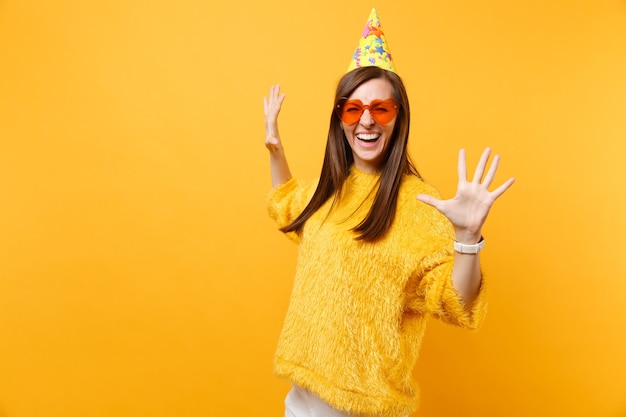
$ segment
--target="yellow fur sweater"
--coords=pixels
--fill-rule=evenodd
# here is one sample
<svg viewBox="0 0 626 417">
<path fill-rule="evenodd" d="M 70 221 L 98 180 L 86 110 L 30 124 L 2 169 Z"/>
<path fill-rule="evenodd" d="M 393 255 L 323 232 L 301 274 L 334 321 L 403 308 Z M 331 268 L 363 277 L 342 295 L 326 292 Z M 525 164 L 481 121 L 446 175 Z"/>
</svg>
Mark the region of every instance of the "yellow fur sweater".
<svg viewBox="0 0 626 417">
<path fill-rule="evenodd" d="M 477 328 L 486 310 L 484 283 L 471 313 L 466 311 L 451 282 L 453 262 L 453 230 L 449 221 L 434 208 L 417 200 L 416 195 L 422 193 L 438 196 L 436 189 L 414 176 L 405 176 L 400 189 L 396 216 L 390 231 L 380 240 L 374 243 L 358 241 L 351 229 L 361 221 L 370 208 L 379 176 L 364 173 L 353 168 L 343 187 L 341 199 L 329 214 L 331 200 L 318 210 L 305 224 L 301 234 L 289 233 L 289 237 L 299 243 L 299 253 L 292 295 L 275 355 L 274 369 L 277 375 L 311 391 L 334 407 L 350 414 L 389 417 L 408 415 L 418 407 L 419 391 L 412 381 L 412 372 L 418 357 L 427 318 L 431 315 L 450 323 L 471 329 Z M 270 192 L 268 206 L 270 215 L 281 227 L 288 224 L 302 211 L 314 192 L 317 183 L 302 184 L 293 178 Z"/>
</svg>

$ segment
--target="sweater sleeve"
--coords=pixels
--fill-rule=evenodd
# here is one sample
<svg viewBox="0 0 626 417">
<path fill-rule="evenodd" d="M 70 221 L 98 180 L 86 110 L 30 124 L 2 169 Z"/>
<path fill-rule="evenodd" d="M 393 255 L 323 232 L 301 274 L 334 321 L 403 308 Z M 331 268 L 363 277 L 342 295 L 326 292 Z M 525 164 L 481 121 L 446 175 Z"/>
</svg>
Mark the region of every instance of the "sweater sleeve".
<svg viewBox="0 0 626 417">
<path fill-rule="evenodd" d="M 452 252 L 443 254 L 434 254 L 423 261 L 420 275 L 421 279 L 417 280 L 415 291 L 416 298 L 412 301 L 412 307 L 422 313 L 431 315 L 445 322 L 471 330 L 477 330 L 485 319 L 487 306 L 486 287 L 484 275 L 479 292 L 471 310 L 468 310 L 455 288 L 452 279 L 453 260 L 454 256 Z"/>
<path fill-rule="evenodd" d="M 487 306 L 486 287 L 484 275 L 479 292 L 471 310 L 468 310 L 455 288 L 452 279 L 452 272 L 454 264 L 454 251 L 453 247 L 454 233 L 452 226 L 446 218 L 434 208 L 422 206 L 421 219 L 429 226 L 421 231 L 426 234 L 422 244 L 427 247 L 422 252 L 423 256 L 408 283 L 407 302 L 407 308 L 422 314 L 428 314 L 448 323 L 472 330 L 478 329 L 484 320 Z M 430 185 L 425 184 L 425 192 L 439 198 L 439 192 Z"/>
<path fill-rule="evenodd" d="M 309 194 L 310 186 L 305 186 L 293 176 L 291 179 L 270 191 L 267 200 L 267 207 L 269 215 L 277 224 L 279 229 L 291 223 L 304 209 L 310 198 Z M 299 244 L 299 235 L 294 232 L 290 232 L 285 235 L 295 242 Z"/>
</svg>

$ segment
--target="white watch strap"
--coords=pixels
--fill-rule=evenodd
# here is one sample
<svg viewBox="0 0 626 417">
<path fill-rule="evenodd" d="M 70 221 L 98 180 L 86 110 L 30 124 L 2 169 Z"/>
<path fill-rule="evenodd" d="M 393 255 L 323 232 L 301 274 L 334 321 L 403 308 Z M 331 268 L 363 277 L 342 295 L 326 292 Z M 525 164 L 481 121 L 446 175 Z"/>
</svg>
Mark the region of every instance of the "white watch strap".
<svg viewBox="0 0 626 417">
<path fill-rule="evenodd" d="M 476 254 L 480 252 L 484 248 L 485 244 L 484 238 L 481 237 L 480 241 L 476 244 L 465 244 L 455 241 L 454 242 L 454 250 L 460 253 L 467 254 Z"/>
</svg>

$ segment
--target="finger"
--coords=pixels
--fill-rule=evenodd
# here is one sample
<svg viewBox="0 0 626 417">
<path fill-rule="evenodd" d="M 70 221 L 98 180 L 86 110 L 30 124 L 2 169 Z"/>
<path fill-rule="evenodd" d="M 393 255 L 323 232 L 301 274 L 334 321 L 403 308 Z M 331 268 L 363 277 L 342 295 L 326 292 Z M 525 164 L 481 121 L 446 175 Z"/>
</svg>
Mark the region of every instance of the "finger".
<svg viewBox="0 0 626 417">
<path fill-rule="evenodd" d="M 477 184 L 480 183 L 480 182 L 483 177 L 485 170 L 486 165 L 488 161 L 491 152 L 491 148 L 486 148 L 483 152 L 480 159 L 475 171 L 474 174 L 472 182 Z"/>
<path fill-rule="evenodd" d="M 459 182 L 463 181 L 467 181 L 466 164 L 466 160 L 465 151 L 464 149 L 460 149 L 458 156 L 458 166 L 457 164 L 458 178 Z"/>
<path fill-rule="evenodd" d="M 268 111 L 268 102 L 267 97 L 264 97 L 263 99 L 264 111 L 265 115 L 267 115 Z"/>
<path fill-rule="evenodd" d="M 494 198 L 494 200 L 498 198 L 515 182 L 515 178 L 512 177 L 499 187 L 491 193 Z"/>
<path fill-rule="evenodd" d="M 280 84 L 277 84 L 273 86 L 273 95 L 275 99 L 278 95 L 280 90 Z"/>
<path fill-rule="evenodd" d="M 268 103 L 271 107 L 276 105 L 280 106 L 284 100 L 285 94 L 279 94 L 280 86 L 278 83 L 277 85 L 273 85 L 270 89 L 269 99 Z"/>
<path fill-rule="evenodd" d="M 487 187 L 489 187 L 493 181 L 498 167 L 499 165 L 500 157 L 499 155 L 495 155 L 490 167 L 487 173 L 483 182 L 483 184 Z"/>
</svg>

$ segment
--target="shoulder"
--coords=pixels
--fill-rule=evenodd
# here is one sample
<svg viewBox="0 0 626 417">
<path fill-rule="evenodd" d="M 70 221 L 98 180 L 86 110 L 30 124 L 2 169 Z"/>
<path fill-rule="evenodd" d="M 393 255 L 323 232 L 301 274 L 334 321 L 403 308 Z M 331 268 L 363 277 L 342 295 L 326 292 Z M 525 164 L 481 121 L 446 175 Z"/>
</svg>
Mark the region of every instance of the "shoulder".
<svg viewBox="0 0 626 417">
<path fill-rule="evenodd" d="M 414 199 L 418 194 L 427 194 L 437 198 L 441 196 L 438 190 L 431 184 L 425 181 L 424 179 L 412 174 L 408 174 L 403 176 L 400 189 L 400 198 L 410 198 Z"/>
<path fill-rule="evenodd" d="M 412 231 L 420 230 L 426 235 L 440 237 L 445 236 L 447 239 L 450 235 L 451 225 L 448 219 L 435 208 L 416 199 L 418 194 L 427 194 L 439 199 L 441 198 L 441 194 L 433 185 L 414 175 L 405 175 L 402 182 L 398 200 L 397 213 L 402 224 Z"/>
<path fill-rule="evenodd" d="M 316 188 L 319 181 L 318 179 L 305 181 L 300 180 L 296 177 L 292 177 L 287 181 L 280 185 L 271 189 L 269 193 L 271 198 L 280 198 L 285 196 L 294 194 L 308 196 L 310 197 Z"/>
</svg>

